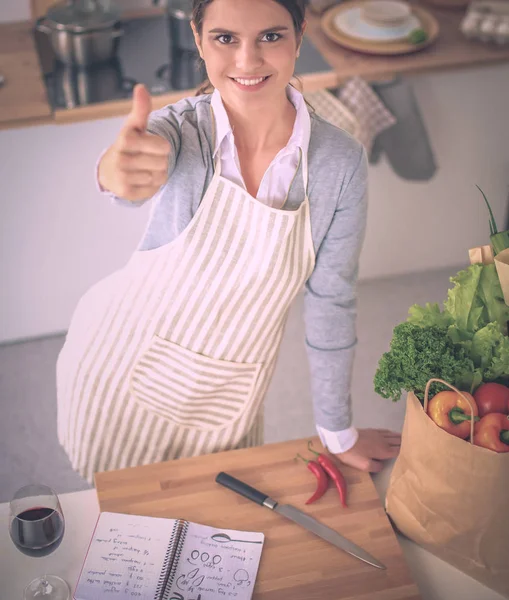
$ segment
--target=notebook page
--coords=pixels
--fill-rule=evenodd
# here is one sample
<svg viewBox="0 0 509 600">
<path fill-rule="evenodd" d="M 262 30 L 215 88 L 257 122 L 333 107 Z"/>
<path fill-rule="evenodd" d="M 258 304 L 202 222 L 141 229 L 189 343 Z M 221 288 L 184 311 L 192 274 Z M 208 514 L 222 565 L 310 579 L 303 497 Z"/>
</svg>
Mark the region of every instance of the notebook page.
<svg viewBox="0 0 509 600">
<path fill-rule="evenodd" d="M 171 519 L 103 512 L 100 516 L 85 560 L 74 596 L 75 600 L 102 600 L 106 598 L 113 600 L 154 600 L 160 577 L 171 538 L 175 520 Z"/>
<path fill-rule="evenodd" d="M 164 594 L 164 600 L 210 600 L 223 599 L 247 600 L 251 599 L 261 556 L 264 537 L 262 533 L 220 529 L 188 522 L 187 530 L 176 569 L 171 578 L 171 584 Z"/>
</svg>

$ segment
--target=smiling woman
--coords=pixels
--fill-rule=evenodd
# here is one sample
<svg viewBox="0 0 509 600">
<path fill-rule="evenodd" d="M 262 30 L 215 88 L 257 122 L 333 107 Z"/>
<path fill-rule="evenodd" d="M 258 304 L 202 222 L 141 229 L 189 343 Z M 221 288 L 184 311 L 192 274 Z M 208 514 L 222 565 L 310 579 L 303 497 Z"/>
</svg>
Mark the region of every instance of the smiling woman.
<svg viewBox="0 0 509 600">
<path fill-rule="evenodd" d="M 361 144 L 308 109 L 301 93 L 289 85 L 305 27 L 304 0 L 194 0 L 194 37 L 215 90 L 151 112 L 151 97 L 143 86 L 135 87 L 132 110 L 118 138 L 99 161 L 98 182 L 119 204 L 153 202 L 145 237 L 127 265 L 90 289 L 77 306 L 57 366 L 59 437 L 75 468 L 91 481 L 95 472 L 262 444 L 264 399 L 274 371 L 290 306 L 305 286 L 305 323 L 316 427 L 324 445 L 344 462 L 364 470 L 381 470 L 381 460 L 397 455 L 400 437 L 387 431 L 357 430 L 352 426 L 350 387 L 356 337 L 356 279 L 367 214 L 367 159 Z"/>
<path fill-rule="evenodd" d="M 209 81 L 198 91 L 198 95 L 209 89 L 211 85 L 221 91 L 219 74 L 216 70 L 216 64 L 221 61 L 231 63 L 223 66 L 235 74 L 228 76 L 243 89 L 249 86 L 249 91 L 256 91 L 264 87 L 268 79 L 274 75 L 270 73 L 256 73 L 257 65 L 263 60 L 260 54 L 275 68 L 279 68 L 276 73 L 285 88 L 292 76 L 299 47 L 305 30 L 305 0 L 273 0 L 271 4 L 279 4 L 280 7 L 269 6 L 265 1 L 252 0 L 247 13 L 245 3 L 234 1 L 214 4 L 213 0 L 196 0 L 194 4 L 192 25 L 201 58 L 206 62 Z M 256 30 L 257 24 L 271 22 L 266 19 L 273 19 L 274 25 L 266 29 Z M 246 14 L 255 14 L 258 18 L 254 20 L 249 19 L 249 33 L 246 29 Z M 218 45 L 231 46 L 226 50 L 219 51 Z M 207 25 L 204 32 L 204 19 L 207 11 Z M 238 30 L 245 32 L 244 36 L 239 36 Z M 227 28 L 226 24 L 231 25 L 232 29 Z"/>
</svg>

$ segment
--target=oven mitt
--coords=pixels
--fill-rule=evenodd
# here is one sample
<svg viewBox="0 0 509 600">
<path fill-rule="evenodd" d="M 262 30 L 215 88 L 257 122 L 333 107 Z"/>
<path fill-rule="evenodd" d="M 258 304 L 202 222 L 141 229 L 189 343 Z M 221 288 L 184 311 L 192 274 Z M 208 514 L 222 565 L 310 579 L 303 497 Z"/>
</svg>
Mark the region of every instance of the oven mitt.
<svg viewBox="0 0 509 600">
<path fill-rule="evenodd" d="M 373 144 L 379 134 L 391 127 L 396 123 L 396 118 L 384 104 L 368 83 L 359 77 L 352 77 L 343 84 L 336 93 L 338 99 L 356 118 L 358 126 L 355 136 L 364 146 L 368 157 L 371 153 Z"/>
<path fill-rule="evenodd" d="M 333 92 L 324 89 L 311 92 L 304 92 L 304 98 L 310 104 L 317 114 L 337 127 L 346 131 L 354 137 L 358 137 L 358 133 L 360 128 L 360 124 L 355 116 L 336 96 Z"/>
<path fill-rule="evenodd" d="M 394 81 L 379 83 L 373 83 L 372 87 L 383 103 L 396 118 L 396 124 L 380 133 L 375 141 L 370 159 L 371 164 L 376 163 L 381 153 L 384 152 L 395 173 L 405 180 L 426 181 L 433 177 L 437 169 L 433 152 L 412 87 L 409 83 L 397 77 Z"/>
</svg>

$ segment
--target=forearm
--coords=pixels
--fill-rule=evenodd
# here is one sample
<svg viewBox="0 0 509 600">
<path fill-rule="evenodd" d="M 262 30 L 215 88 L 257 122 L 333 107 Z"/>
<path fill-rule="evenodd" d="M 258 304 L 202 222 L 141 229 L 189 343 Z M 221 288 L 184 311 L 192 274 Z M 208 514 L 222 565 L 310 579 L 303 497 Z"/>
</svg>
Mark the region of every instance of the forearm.
<svg viewBox="0 0 509 600">
<path fill-rule="evenodd" d="M 306 340 L 306 347 L 310 369 L 311 389 L 315 421 L 316 425 L 330 431 L 337 431 L 349 428 L 352 423 L 351 396 L 350 392 L 356 342 L 344 348 L 332 350 L 323 350 L 313 347 Z"/>
<path fill-rule="evenodd" d="M 317 253 L 315 268 L 306 284 L 305 299 L 306 347 L 309 361 L 314 412 L 316 426 L 330 432 L 346 431 L 352 424 L 351 387 L 353 366 L 357 341 L 356 330 L 357 307 L 356 291 L 360 253 L 365 233 L 367 209 L 367 163 L 365 153 L 360 149 L 353 173 L 338 202 L 334 217 Z"/>
</svg>

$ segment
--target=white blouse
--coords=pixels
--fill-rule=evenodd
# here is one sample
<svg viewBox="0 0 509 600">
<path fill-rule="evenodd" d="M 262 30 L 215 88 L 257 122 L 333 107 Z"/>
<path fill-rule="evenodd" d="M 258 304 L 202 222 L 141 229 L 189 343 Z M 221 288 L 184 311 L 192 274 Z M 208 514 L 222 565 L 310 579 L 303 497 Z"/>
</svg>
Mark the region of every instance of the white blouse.
<svg viewBox="0 0 509 600">
<path fill-rule="evenodd" d="M 293 131 L 287 146 L 278 153 L 269 166 L 262 179 L 257 195 L 257 199 L 271 207 L 279 209 L 283 206 L 299 163 L 301 149 L 303 160 L 307 160 L 307 155 L 310 141 L 311 127 L 311 119 L 303 95 L 292 86 L 288 86 L 287 91 L 290 100 L 296 109 L 296 117 Z M 216 139 L 214 153 L 214 159 L 220 149 L 221 155 L 221 175 L 246 190 L 246 186 L 241 173 L 239 158 L 235 143 L 234 133 L 219 92 L 215 90 L 212 95 L 211 104 L 215 118 L 216 132 Z M 317 424 L 316 428 L 323 445 L 332 453 L 340 453 L 351 449 L 358 439 L 358 431 L 352 426 L 345 430 L 333 432 L 324 429 Z"/>
</svg>

